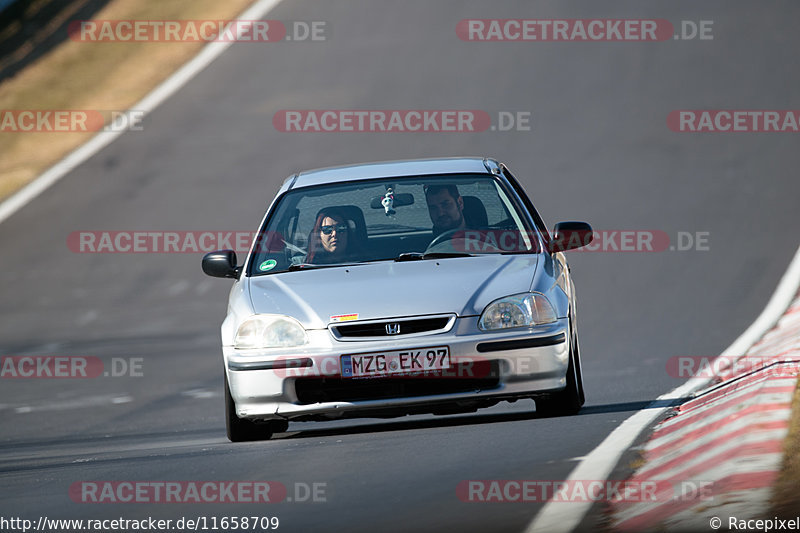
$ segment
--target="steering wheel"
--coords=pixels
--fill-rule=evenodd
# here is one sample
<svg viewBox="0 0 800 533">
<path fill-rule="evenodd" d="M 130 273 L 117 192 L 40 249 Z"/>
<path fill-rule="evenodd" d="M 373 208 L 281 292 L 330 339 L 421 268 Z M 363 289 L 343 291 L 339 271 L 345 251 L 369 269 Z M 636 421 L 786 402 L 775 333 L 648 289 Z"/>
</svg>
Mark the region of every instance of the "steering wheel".
<svg viewBox="0 0 800 533">
<path fill-rule="evenodd" d="M 432 248 L 448 240 L 452 240 L 457 232 L 464 232 L 460 229 L 451 229 L 453 230 L 448 230 L 442 233 L 433 239 L 429 244 L 426 249 L 426 253 Z"/>
<path fill-rule="evenodd" d="M 432 249 L 442 243 L 455 238 L 459 238 L 464 240 L 464 252 L 469 253 L 467 241 L 474 241 L 479 244 L 479 250 L 482 252 L 497 252 L 502 251 L 497 245 L 485 239 L 487 232 L 480 230 L 469 231 L 470 235 L 467 234 L 467 230 L 459 229 L 452 229 L 444 232 L 433 239 L 424 252 L 427 253 Z"/>
</svg>

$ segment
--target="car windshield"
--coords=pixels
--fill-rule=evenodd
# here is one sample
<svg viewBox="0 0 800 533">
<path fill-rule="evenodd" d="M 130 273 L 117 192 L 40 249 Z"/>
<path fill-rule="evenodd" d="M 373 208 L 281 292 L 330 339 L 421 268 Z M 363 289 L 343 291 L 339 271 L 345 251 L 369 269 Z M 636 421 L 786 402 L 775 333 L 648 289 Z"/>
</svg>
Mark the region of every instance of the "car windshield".
<svg viewBox="0 0 800 533">
<path fill-rule="evenodd" d="M 404 261 L 492 254 L 537 253 L 540 249 L 540 238 L 523 209 L 507 192 L 499 180 L 488 174 L 422 176 L 400 177 L 330 184 L 292 189 L 282 196 L 259 233 L 249 266 L 250 275 L 270 274 L 287 271 L 381 261 Z"/>
</svg>

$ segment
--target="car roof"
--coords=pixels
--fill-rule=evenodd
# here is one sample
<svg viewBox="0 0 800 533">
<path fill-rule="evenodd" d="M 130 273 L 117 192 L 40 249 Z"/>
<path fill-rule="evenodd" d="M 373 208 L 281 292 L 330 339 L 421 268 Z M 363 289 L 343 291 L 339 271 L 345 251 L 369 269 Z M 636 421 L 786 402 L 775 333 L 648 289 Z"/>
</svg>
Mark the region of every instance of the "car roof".
<svg viewBox="0 0 800 533">
<path fill-rule="evenodd" d="M 294 175 L 286 180 L 285 188 L 290 189 L 339 182 L 343 182 L 377 178 L 442 174 L 489 173 L 498 172 L 500 164 L 493 159 L 480 157 L 453 157 L 379 162 L 324 168 L 306 171 Z"/>
</svg>

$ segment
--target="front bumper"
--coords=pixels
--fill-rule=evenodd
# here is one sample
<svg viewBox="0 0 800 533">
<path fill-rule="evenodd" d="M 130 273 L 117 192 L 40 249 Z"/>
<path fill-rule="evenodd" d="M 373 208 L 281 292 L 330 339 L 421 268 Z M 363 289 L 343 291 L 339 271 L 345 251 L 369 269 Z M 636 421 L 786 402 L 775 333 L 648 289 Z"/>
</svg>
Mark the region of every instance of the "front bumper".
<svg viewBox="0 0 800 533">
<path fill-rule="evenodd" d="M 491 404 L 493 400 L 522 398 L 565 388 L 569 358 L 569 321 L 565 318 L 546 326 L 487 333 L 477 329 L 478 317 L 464 317 L 456 320 L 452 329 L 446 333 L 356 342 L 335 340 L 327 330 L 309 331 L 309 344 L 298 348 L 245 353 L 226 346 L 223 351 L 231 393 L 238 417 L 252 419 L 289 418 L 337 418 L 373 412 L 402 414 L 423 411 L 429 406 L 436 412 L 436 406 L 452 405 Z M 448 345 L 453 368 L 447 371 L 373 378 L 341 378 L 340 355 L 423 348 Z"/>
</svg>

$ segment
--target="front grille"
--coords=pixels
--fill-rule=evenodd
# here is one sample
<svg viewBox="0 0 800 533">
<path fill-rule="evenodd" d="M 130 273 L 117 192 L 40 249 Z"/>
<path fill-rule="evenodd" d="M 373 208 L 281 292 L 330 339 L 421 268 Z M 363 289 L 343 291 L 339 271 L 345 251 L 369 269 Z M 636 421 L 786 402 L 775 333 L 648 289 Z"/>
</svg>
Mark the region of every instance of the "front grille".
<svg viewBox="0 0 800 533">
<path fill-rule="evenodd" d="M 443 316 L 439 317 L 410 319 L 387 320 L 378 322 L 362 323 L 330 326 L 333 333 L 337 338 L 391 337 L 445 330 L 451 320 L 452 316 Z M 390 333 L 386 331 L 394 331 L 386 327 L 399 328 L 399 333 Z"/>
<path fill-rule="evenodd" d="M 320 402 L 343 401 L 362 401 L 456 393 L 495 389 L 499 384 L 499 373 L 496 361 L 484 361 L 460 368 L 458 364 L 444 373 L 440 371 L 426 373 L 424 377 L 355 378 L 337 378 L 323 377 L 299 378 L 295 380 L 295 390 L 299 404 L 306 405 Z"/>
</svg>

